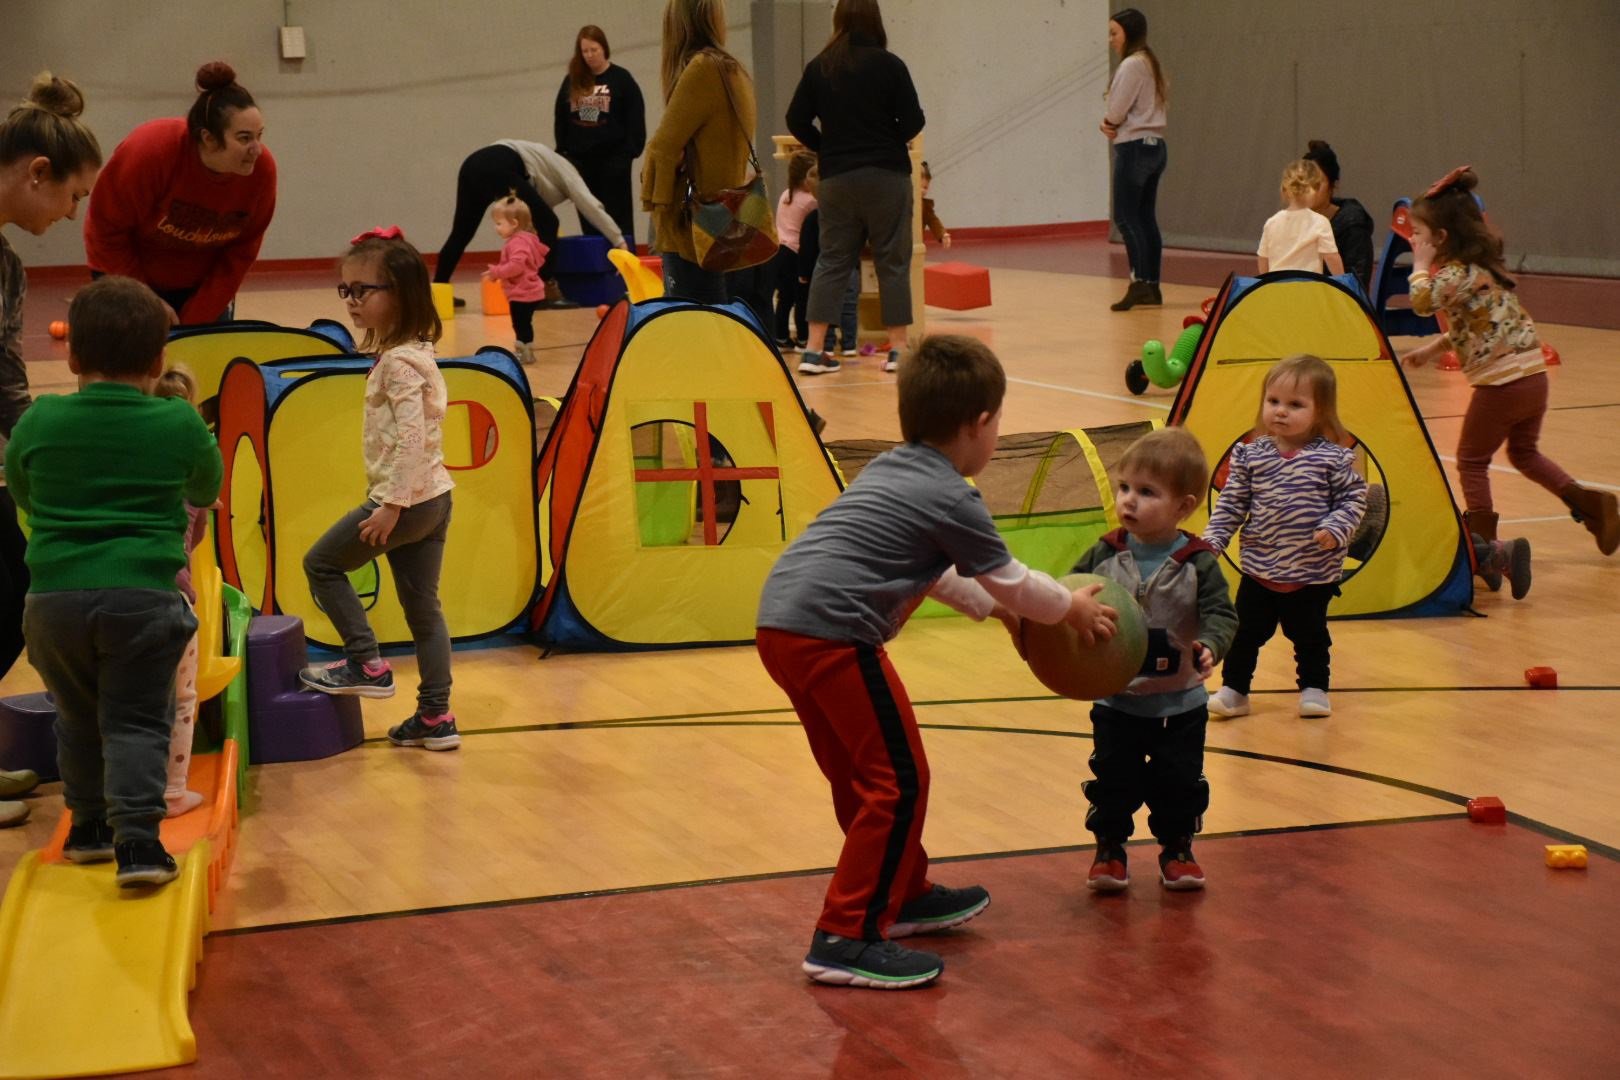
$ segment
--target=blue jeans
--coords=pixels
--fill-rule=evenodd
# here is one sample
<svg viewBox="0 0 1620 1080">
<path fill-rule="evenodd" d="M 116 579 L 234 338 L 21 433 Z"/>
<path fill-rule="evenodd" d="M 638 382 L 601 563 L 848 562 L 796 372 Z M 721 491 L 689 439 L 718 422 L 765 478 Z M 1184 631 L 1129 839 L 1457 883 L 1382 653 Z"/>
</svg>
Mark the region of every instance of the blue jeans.
<svg viewBox="0 0 1620 1080">
<path fill-rule="evenodd" d="M 717 305 L 727 302 L 726 274 L 707 270 L 674 252 L 661 252 L 664 278 L 665 296 L 686 299 L 709 305 Z"/>
<path fill-rule="evenodd" d="M 64 798 L 75 825 L 106 819 L 113 829 L 116 841 L 155 840 L 167 808 L 164 797 L 171 735 L 174 722 L 176 670 L 198 622 L 178 589 L 107 588 L 32 593 L 27 597 L 23 619 L 29 659 L 52 695 L 56 710 L 57 761 L 64 785 Z"/>
<path fill-rule="evenodd" d="M 1113 214 L 1126 249 L 1133 279 L 1156 284 L 1160 281 L 1162 240 L 1156 217 L 1156 199 L 1158 186 L 1167 164 L 1167 146 L 1162 138 L 1154 137 L 1150 146 L 1148 138 L 1114 144 L 1113 179 Z"/>
</svg>

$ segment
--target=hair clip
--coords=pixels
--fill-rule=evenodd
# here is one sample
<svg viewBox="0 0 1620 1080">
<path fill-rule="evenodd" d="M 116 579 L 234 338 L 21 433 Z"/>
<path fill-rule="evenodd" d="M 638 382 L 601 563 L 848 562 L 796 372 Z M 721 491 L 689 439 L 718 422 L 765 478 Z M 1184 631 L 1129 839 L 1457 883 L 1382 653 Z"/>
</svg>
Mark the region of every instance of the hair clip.
<svg viewBox="0 0 1620 1080">
<path fill-rule="evenodd" d="M 1472 165 L 1464 165 L 1453 169 L 1429 187 L 1424 196 L 1426 198 L 1433 198 L 1445 192 L 1454 186 L 1463 173 L 1472 169 Z"/>
<path fill-rule="evenodd" d="M 396 224 L 386 227 L 377 227 L 357 235 L 350 240 L 351 246 L 355 246 L 368 239 L 405 240 L 402 230 Z"/>
</svg>

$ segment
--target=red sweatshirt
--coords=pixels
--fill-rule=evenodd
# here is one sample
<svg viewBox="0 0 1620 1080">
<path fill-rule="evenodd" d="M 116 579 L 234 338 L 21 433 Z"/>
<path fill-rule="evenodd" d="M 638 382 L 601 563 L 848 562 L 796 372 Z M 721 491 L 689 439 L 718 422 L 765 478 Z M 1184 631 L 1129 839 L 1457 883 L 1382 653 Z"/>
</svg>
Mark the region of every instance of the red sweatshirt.
<svg viewBox="0 0 1620 1080">
<path fill-rule="evenodd" d="M 179 314 L 182 324 L 215 322 L 224 312 L 256 257 L 274 211 L 277 169 L 269 150 L 263 151 L 251 176 L 215 173 L 204 166 L 183 118 L 162 118 L 139 125 L 120 143 L 106 163 L 95 186 L 85 221 L 85 243 L 90 269 L 137 278 L 157 290 L 197 289 Z"/>
</svg>

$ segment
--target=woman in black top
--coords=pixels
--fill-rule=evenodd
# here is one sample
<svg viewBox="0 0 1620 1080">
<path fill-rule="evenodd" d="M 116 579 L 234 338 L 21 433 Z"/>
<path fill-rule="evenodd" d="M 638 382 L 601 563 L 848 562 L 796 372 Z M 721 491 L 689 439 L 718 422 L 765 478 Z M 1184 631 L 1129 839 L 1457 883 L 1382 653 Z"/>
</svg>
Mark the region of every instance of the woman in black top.
<svg viewBox="0 0 1620 1080">
<path fill-rule="evenodd" d="M 1373 219 L 1356 199 L 1335 197 L 1340 175 L 1340 168 L 1335 152 L 1325 141 L 1311 140 L 1304 158 L 1318 164 L 1328 181 L 1328 185 L 1319 188 L 1310 208 L 1328 218 L 1345 270 L 1358 280 L 1364 293 L 1370 298 L 1370 278 L 1373 260 Z"/>
<path fill-rule="evenodd" d="M 577 34 L 575 51 L 555 104 L 555 148 L 577 168 L 591 192 L 600 200 L 619 227 L 630 250 L 635 250 L 632 192 L 632 163 L 642 152 L 646 139 L 644 103 L 638 84 L 628 71 L 610 62 L 610 49 L 604 32 L 596 25 L 585 25 Z M 580 226 L 584 234 L 600 235 L 599 231 L 582 217 Z"/>
<path fill-rule="evenodd" d="M 896 371 L 911 320 L 910 268 L 913 246 L 912 166 L 907 143 L 923 129 L 925 119 L 906 65 L 886 49 L 886 36 L 876 0 L 838 0 L 833 16 L 833 36 L 824 50 L 807 66 L 786 114 L 789 131 L 819 158 L 820 254 L 808 293 L 809 339 L 799 366 L 800 373 L 817 374 L 839 370 L 840 362 L 823 351 L 828 327 L 838 319 L 844 291 L 864 244 L 871 243 L 884 322 L 890 336 L 885 371 Z"/>
</svg>

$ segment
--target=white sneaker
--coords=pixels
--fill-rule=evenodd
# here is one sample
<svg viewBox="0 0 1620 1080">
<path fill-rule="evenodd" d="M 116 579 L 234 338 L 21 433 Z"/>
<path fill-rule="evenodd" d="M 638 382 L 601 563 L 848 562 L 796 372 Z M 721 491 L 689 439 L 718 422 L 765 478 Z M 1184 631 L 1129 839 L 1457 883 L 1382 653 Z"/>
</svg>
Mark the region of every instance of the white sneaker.
<svg viewBox="0 0 1620 1080">
<path fill-rule="evenodd" d="M 1240 693 L 1229 687 L 1223 687 L 1210 697 L 1208 703 L 1208 711 L 1211 716 L 1224 719 L 1234 718 L 1248 715 L 1251 712 L 1248 695 Z"/>
<path fill-rule="evenodd" d="M 0 828 L 10 827 L 20 825 L 27 820 L 30 812 L 29 804 L 19 801 L 0 801 Z"/>
<path fill-rule="evenodd" d="M 1330 716 L 1332 711 L 1328 693 L 1323 690 L 1312 688 L 1307 688 L 1301 691 L 1299 709 L 1299 716 L 1309 718 L 1318 718 Z"/>
<path fill-rule="evenodd" d="M 520 342 L 516 344 L 514 352 L 518 360 L 524 365 L 532 365 L 535 361 L 532 345 Z"/>
<path fill-rule="evenodd" d="M 891 350 L 887 353 L 882 370 L 886 373 L 893 373 L 897 372 L 899 364 L 899 352 L 895 350 Z"/>
</svg>

